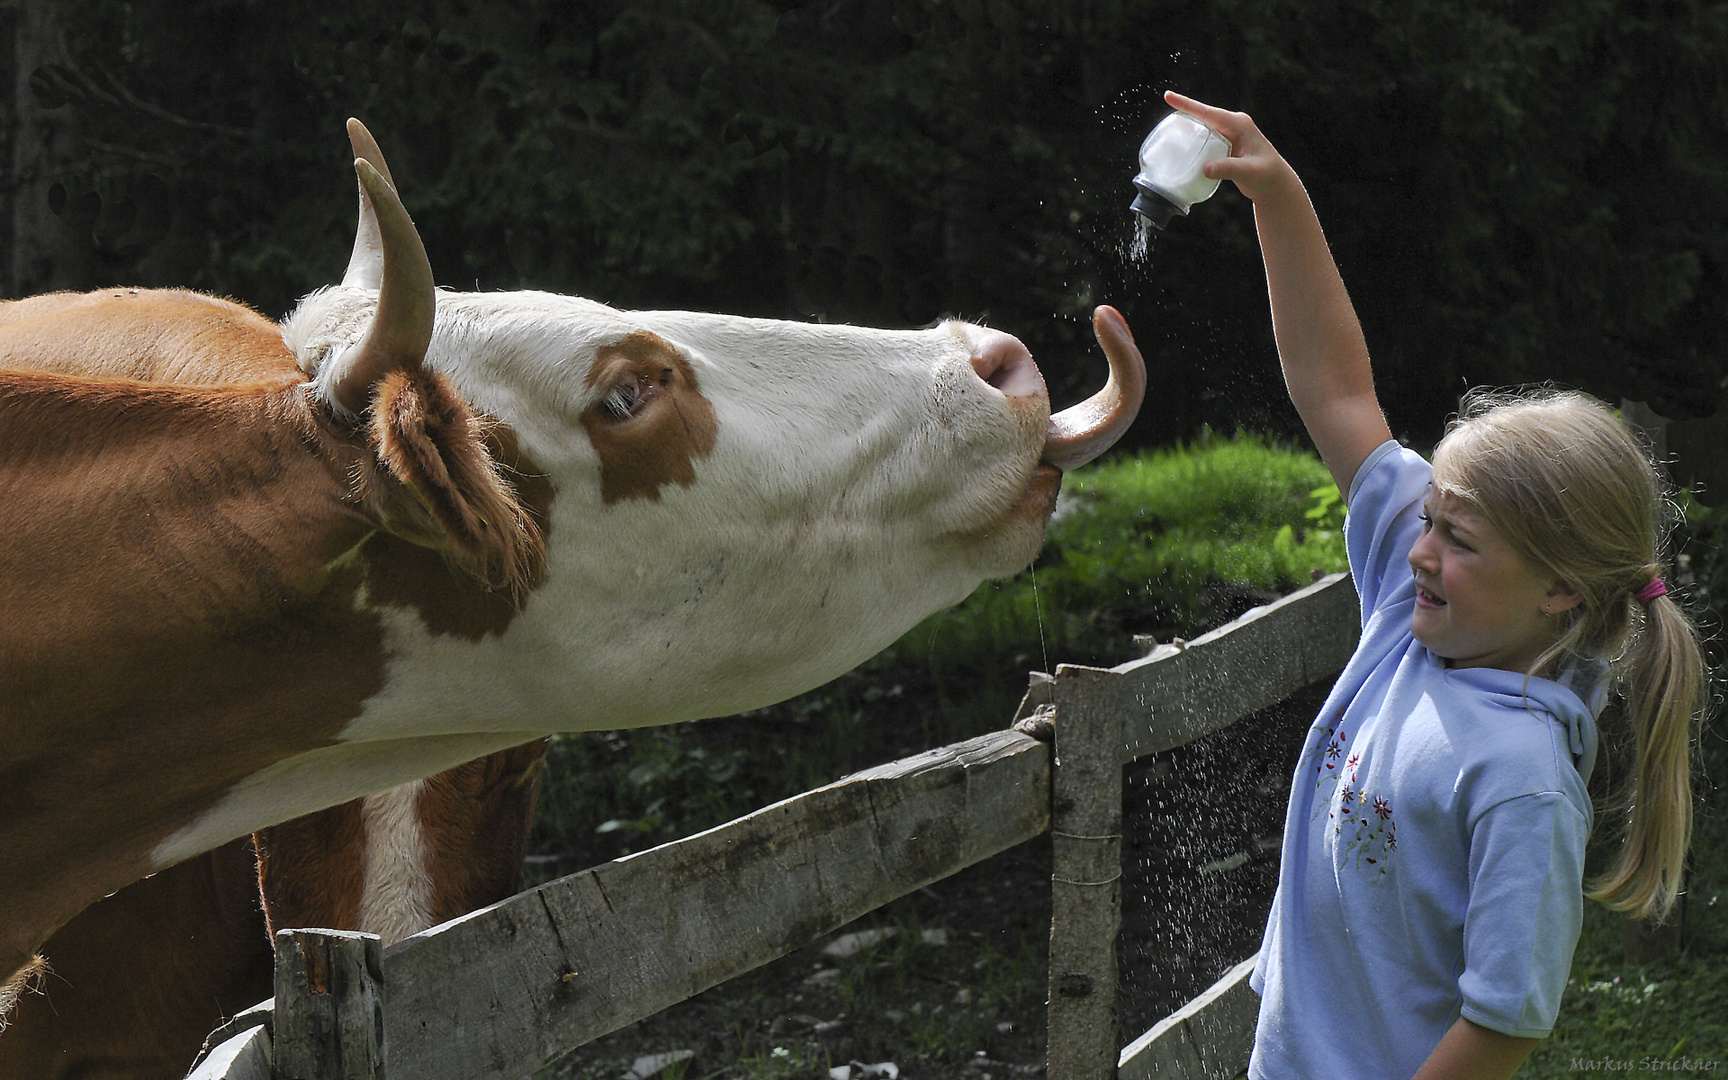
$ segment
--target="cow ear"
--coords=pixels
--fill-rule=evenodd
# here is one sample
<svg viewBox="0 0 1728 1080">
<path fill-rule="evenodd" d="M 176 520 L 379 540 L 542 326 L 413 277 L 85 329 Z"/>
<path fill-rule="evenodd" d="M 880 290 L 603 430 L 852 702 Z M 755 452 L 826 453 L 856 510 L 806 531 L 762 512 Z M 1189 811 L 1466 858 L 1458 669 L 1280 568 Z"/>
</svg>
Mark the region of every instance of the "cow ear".
<svg viewBox="0 0 1728 1080">
<path fill-rule="evenodd" d="M 404 498 L 387 498 L 381 515 L 387 528 L 409 540 L 442 550 L 455 565 L 491 588 L 521 594 L 536 581 L 544 565 L 544 537 L 486 448 L 484 424 L 442 375 L 419 368 L 387 373 L 373 392 L 368 431 L 376 455 L 404 490 Z"/>
</svg>

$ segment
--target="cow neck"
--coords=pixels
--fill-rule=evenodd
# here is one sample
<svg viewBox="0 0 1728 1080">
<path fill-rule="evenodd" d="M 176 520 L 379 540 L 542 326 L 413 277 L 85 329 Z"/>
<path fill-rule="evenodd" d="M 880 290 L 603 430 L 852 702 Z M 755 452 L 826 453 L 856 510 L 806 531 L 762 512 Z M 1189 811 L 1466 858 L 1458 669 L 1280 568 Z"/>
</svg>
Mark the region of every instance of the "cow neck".
<svg viewBox="0 0 1728 1080">
<path fill-rule="evenodd" d="M 153 870 L 149 854 L 162 839 L 212 805 L 240 780 L 284 759 L 331 744 L 385 678 L 381 627 L 353 603 L 360 573 L 342 560 L 374 527 L 356 505 L 370 455 L 319 417 L 300 388 L 171 386 L 24 372 L 0 372 L 0 504 L 8 508 L 7 543 L 0 546 L 0 785 L 10 805 L 0 819 L 0 983 L 57 924 L 93 900 Z"/>
</svg>

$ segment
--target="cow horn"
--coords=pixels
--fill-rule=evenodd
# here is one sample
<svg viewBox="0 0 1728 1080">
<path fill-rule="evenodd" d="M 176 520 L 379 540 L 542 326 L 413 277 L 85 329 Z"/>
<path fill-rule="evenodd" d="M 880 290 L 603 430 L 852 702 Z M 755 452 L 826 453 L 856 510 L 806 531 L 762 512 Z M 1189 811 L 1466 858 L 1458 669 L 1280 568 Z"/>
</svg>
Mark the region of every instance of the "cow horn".
<svg viewBox="0 0 1728 1080">
<path fill-rule="evenodd" d="M 361 342 L 346 353 L 329 383 L 330 398 L 340 408 L 356 415 L 366 410 L 375 383 L 394 369 L 419 367 L 431 338 L 435 309 L 435 285 L 428 258 L 415 227 L 396 192 L 379 170 L 364 158 L 356 158 L 354 165 L 362 188 L 373 207 L 379 236 L 380 258 L 379 299 L 373 321 Z"/>
<path fill-rule="evenodd" d="M 342 281 L 343 285 L 377 290 L 381 285 L 384 255 L 377 216 L 364 184 L 360 184 L 358 222 L 351 259 Z M 378 144 L 361 121 L 351 118 L 346 123 L 354 157 L 368 161 L 393 188 L 394 180 Z"/>
<path fill-rule="evenodd" d="M 1144 362 L 1123 317 L 1110 306 L 1099 306 L 1094 313 L 1094 332 L 1109 361 L 1110 373 L 1104 388 L 1094 396 L 1051 417 L 1041 461 L 1065 470 L 1082 465 L 1100 455 L 1118 440 L 1137 415 L 1144 396 L 1146 380 Z"/>
</svg>

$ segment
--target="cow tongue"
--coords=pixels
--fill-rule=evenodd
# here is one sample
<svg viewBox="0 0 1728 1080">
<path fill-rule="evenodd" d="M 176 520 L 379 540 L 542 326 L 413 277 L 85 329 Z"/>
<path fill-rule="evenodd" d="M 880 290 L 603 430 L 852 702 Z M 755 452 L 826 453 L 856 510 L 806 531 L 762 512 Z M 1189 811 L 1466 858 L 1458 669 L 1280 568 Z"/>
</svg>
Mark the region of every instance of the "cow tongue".
<svg viewBox="0 0 1728 1080">
<path fill-rule="evenodd" d="M 1067 471 L 1095 459 L 1117 441 L 1136 417 L 1144 396 L 1146 378 L 1143 359 L 1122 316 L 1110 306 L 1099 306 L 1094 313 L 1094 332 L 1109 361 L 1110 373 L 1104 388 L 1094 396 L 1051 417 L 1041 461 Z"/>
</svg>

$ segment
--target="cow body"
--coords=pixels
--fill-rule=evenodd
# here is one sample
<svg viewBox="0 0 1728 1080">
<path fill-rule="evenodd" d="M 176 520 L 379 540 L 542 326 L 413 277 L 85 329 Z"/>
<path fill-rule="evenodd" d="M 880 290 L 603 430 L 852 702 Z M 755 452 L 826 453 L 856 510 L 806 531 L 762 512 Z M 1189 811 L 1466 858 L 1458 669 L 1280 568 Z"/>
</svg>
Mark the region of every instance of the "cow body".
<svg viewBox="0 0 1728 1080">
<path fill-rule="evenodd" d="M 272 932 L 284 926 L 311 926 L 378 933 L 387 944 L 518 892 L 545 741 L 537 740 L 436 775 L 275 826 L 168 868 L 90 906 L 52 935 L 43 950 L 53 961 L 37 992 L 24 996 L 0 1042 L 0 1080 L 178 1080 L 186 1074 L 205 1037 L 227 1017 L 272 995 Z"/>
<path fill-rule="evenodd" d="M 0 977 L 21 969 L 53 928 L 120 886 L 260 828 L 408 782 L 554 731 L 671 722 L 765 705 L 836 676 L 985 579 L 1014 572 L 1036 555 L 1064 467 L 1101 448 L 1139 401 L 1112 406 L 1110 421 L 1053 417 L 1032 358 L 1008 335 L 960 322 L 906 333 L 665 312 L 631 313 L 552 294 L 437 294 L 411 222 L 377 167 L 362 161 L 363 227 L 345 283 L 307 299 L 281 331 L 246 309 L 186 293 L 123 290 L 21 302 L 0 312 L 0 499 L 9 527 L 0 558 L 0 762 Z M 1126 329 L 1107 308 L 1097 323 L 1115 374 L 1140 370 Z"/>
<path fill-rule="evenodd" d="M 178 1080 L 186 1075 L 204 1039 L 225 1018 L 272 995 L 273 955 L 258 903 L 257 878 L 250 839 L 236 840 L 133 884 L 85 909 L 50 938 L 45 952 L 54 959 L 37 992 L 22 996 L 11 1026 L 0 1037 L 0 1080 Z"/>
</svg>

